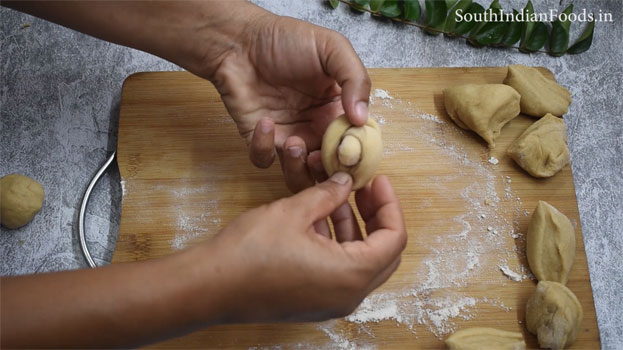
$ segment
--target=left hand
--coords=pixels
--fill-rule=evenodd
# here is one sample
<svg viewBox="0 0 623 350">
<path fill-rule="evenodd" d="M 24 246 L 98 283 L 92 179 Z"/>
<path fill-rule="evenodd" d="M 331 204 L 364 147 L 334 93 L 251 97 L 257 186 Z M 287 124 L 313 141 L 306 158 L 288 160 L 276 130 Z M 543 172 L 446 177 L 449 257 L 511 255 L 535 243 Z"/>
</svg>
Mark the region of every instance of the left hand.
<svg viewBox="0 0 623 350">
<path fill-rule="evenodd" d="M 319 152 L 313 152 L 307 160 L 308 154 L 320 148 L 322 136 L 329 123 L 344 112 L 353 125 L 363 125 L 368 118 L 368 103 L 371 83 L 365 68 L 348 40 L 339 33 L 295 19 L 273 15 L 249 3 L 243 13 L 251 16 L 243 30 L 234 37 L 236 42 L 213 60 L 220 63 L 214 68 L 196 73 L 211 80 L 221 95 L 227 109 L 236 123 L 240 133 L 249 146 L 250 159 L 258 167 L 266 168 L 274 162 L 275 149 L 280 157 L 287 184 L 291 191 L 297 192 L 313 184 L 313 169 L 322 169 Z"/>
</svg>

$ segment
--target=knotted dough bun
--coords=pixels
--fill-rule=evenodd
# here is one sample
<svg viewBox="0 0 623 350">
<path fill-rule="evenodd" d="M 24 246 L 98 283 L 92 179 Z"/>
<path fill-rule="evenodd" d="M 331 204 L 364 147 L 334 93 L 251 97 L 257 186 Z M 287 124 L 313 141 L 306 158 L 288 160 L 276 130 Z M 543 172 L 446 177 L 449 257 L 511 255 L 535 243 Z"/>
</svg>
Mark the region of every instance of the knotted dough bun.
<svg viewBox="0 0 623 350">
<path fill-rule="evenodd" d="M 372 118 L 368 118 L 364 126 L 357 127 L 350 124 L 345 115 L 341 115 L 330 124 L 323 137 L 321 153 L 323 166 L 329 176 L 340 171 L 345 172 L 350 174 L 353 180 L 353 191 L 365 186 L 371 179 L 374 175 L 382 157 L 382 143 L 380 127 Z"/>
</svg>

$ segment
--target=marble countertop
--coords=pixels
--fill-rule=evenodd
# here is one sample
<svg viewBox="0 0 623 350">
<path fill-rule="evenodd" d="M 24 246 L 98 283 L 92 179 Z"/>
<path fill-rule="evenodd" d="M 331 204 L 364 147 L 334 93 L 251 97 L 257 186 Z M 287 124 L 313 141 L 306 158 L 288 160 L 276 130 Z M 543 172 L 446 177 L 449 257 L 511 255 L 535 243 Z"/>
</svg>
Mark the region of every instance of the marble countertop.
<svg viewBox="0 0 623 350">
<path fill-rule="evenodd" d="M 80 268 L 87 266 L 79 248 L 76 226 L 80 201 L 87 184 L 115 144 L 122 83 L 129 74 L 141 71 L 180 70 L 177 66 L 145 53 L 98 40 L 45 21 L 2 8 L 0 12 L 0 136 L 0 176 L 10 173 L 21 173 L 32 177 L 43 184 L 46 192 L 44 208 L 32 223 L 18 230 L 0 229 L 1 275 L 12 275 Z M 570 88 L 574 101 L 564 118 L 567 125 L 573 172 L 602 344 L 604 348 L 623 348 L 623 182 L 623 101 L 620 92 L 623 75 L 623 25 L 623 4 L 619 1 L 574 1 L 575 8 L 613 13 L 614 23 L 597 23 L 593 47 L 584 54 L 556 58 L 543 54 L 526 55 L 516 51 L 486 48 L 475 49 L 458 40 L 426 35 L 417 29 L 354 13 L 343 6 L 334 11 L 319 1 L 294 2 L 285 0 L 254 1 L 274 13 L 294 17 L 336 30 L 348 37 L 367 67 L 502 66 L 515 63 L 548 67 L 554 73 L 561 84 Z M 91 200 L 86 219 L 89 245 L 98 265 L 110 262 L 119 228 L 121 195 L 118 171 L 113 171 L 98 184 Z M 557 1 L 537 1 L 536 10 L 563 9 L 569 1 L 562 5 Z M 506 1 L 502 6 L 521 8 L 524 2 Z M 578 24 L 573 24 L 571 34 L 577 36 Z"/>
</svg>

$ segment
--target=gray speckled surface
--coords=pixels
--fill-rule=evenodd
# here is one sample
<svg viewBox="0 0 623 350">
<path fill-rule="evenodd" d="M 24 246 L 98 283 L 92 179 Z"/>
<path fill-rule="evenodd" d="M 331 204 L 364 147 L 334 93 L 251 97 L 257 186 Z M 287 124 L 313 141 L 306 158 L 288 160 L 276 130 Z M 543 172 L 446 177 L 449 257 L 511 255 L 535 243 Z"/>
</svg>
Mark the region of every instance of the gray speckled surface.
<svg viewBox="0 0 623 350">
<path fill-rule="evenodd" d="M 176 70 L 176 66 L 148 54 L 101 41 L 41 20 L 6 9 L 0 9 L 0 107 L 0 176 L 15 172 L 33 177 L 44 185 L 46 192 L 45 207 L 32 223 L 18 230 L 1 229 L 0 238 L 1 274 L 10 275 L 86 267 L 79 250 L 75 225 L 80 198 L 90 178 L 107 156 L 107 150 L 115 144 L 119 99 L 123 80 L 130 74 L 139 71 Z M 585 54 L 555 58 L 543 54 L 527 55 L 510 50 L 474 49 L 459 41 L 425 35 L 415 28 L 373 19 L 354 13 L 343 6 L 334 12 L 319 2 L 267 1 L 256 2 L 273 12 L 298 18 L 339 31 L 348 37 L 367 67 L 484 66 L 495 66 L 516 63 L 549 67 L 562 84 L 570 88 L 574 101 L 565 119 L 568 130 L 573 172 L 603 348 L 623 348 L 623 127 L 623 99 L 619 96 L 622 80 L 623 4 L 619 1 L 573 1 L 577 9 L 611 12 L 615 22 L 597 24 L 593 47 Z M 98 264 L 109 261 L 113 252 L 120 219 L 120 188 L 118 175 L 107 175 L 96 189 L 87 214 L 88 241 Z M 557 1 L 538 2 L 537 9 L 562 8 Z M 524 2 L 504 1 L 504 7 L 520 7 Z M 577 35 L 578 24 L 571 31 Z"/>
</svg>

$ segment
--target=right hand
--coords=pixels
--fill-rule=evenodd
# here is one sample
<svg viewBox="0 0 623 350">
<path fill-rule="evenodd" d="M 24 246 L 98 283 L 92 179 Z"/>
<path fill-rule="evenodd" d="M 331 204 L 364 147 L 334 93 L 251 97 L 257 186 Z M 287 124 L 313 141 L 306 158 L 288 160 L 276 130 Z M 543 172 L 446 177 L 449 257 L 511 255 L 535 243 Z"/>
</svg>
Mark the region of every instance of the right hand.
<svg viewBox="0 0 623 350">
<path fill-rule="evenodd" d="M 204 279 L 207 284 L 219 283 L 219 299 L 221 322 L 237 323 L 242 322 L 315 321 L 344 316 L 352 312 L 367 295 L 387 280 L 399 265 L 401 253 L 405 247 L 407 239 L 401 208 L 389 180 L 382 175 L 356 193 L 356 205 L 366 225 L 367 237 L 364 239 L 347 200 L 352 187 L 352 179 L 347 174 L 338 173 L 326 181 L 292 196 L 246 212 L 228 225 L 213 239 L 197 249 L 204 249 L 201 255 L 213 257 L 203 266 L 217 277 Z M 316 227 L 318 222 L 323 222 L 330 214 L 333 221 L 336 241 Z"/>
</svg>

